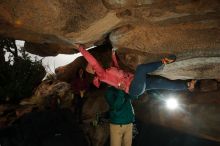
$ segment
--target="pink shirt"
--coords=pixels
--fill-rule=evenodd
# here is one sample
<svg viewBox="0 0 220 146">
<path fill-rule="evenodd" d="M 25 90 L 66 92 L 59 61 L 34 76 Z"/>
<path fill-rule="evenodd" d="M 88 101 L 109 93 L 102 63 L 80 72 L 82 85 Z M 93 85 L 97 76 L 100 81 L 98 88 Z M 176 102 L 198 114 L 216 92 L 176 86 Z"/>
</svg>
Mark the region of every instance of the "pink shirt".
<svg viewBox="0 0 220 146">
<path fill-rule="evenodd" d="M 84 57 L 92 67 L 96 74 L 96 76 L 93 81 L 93 84 L 97 87 L 101 86 L 100 85 L 100 81 L 103 82 L 104 82 L 119 89 L 119 85 L 124 83 L 125 87 L 123 90 L 127 93 L 129 92 L 129 88 L 132 80 L 133 80 L 134 75 L 128 72 L 126 72 L 120 69 L 118 65 L 118 63 L 116 57 L 114 53 L 112 55 L 113 65 L 116 67 L 111 67 L 107 69 L 104 69 L 92 55 L 86 50 L 82 47 L 80 47 L 79 50 L 82 54 Z"/>
</svg>

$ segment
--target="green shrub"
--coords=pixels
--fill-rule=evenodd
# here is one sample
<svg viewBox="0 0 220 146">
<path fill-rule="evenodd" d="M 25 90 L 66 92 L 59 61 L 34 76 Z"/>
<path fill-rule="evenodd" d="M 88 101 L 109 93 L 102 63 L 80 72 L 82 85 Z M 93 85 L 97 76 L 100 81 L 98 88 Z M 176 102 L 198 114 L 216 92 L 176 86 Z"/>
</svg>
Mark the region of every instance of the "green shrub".
<svg viewBox="0 0 220 146">
<path fill-rule="evenodd" d="M 11 54 L 8 58 L 8 61 L 5 61 L 5 57 L 0 63 L 0 100 L 4 101 L 9 98 L 11 102 L 16 102 L 21 101 L 19 100 L 26 97 L 30 97 L 33 93 L 33 90 L 37 87 L 45 75 L 47 73 L 42 65 L 42 61 L 40 60 L 36 60 L 32 61 L 30 56 L 27 55 L 24 50 L 18 50 L 15 44 L 15 40 L 10 39 L 0 38 L 0 49 L 1 53 L 5 54 L 5 52 L 11 52 Z M 22 55 L 18 55 L 18 52 L 22 53 L 20 54 Z"/>
</svg>

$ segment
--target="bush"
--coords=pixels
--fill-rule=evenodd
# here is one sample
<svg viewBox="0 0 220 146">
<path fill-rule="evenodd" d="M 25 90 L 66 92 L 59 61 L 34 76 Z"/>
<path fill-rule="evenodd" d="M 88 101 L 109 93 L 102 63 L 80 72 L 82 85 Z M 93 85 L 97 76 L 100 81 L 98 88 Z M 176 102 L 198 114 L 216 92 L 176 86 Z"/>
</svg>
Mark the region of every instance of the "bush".
<svg viewBox="0 0 220 146">
<path fill-rule="evenodd" d="M 27 55 L 24 50 L 18 50 L 15 44 L 15 40 L 9 39 L 0 38 L 0 51 L 4 52 L 6 52 L 10 51 L 12 56 L 9 56 L 8 61 L 6 61 L 0 62 L 0 99 L 4 101 L 9 98 L 11 102 L 16 102 L 20 101 L 20 99 L 31 96 L 35 87 L 38 86 L 41 81 L 45 75 L 46 71 L 42 65 L 42 61 L 40 60 L 36 60 L 32 61 L 30 56 Z M 22 53 L 20 54 L 22 55 L 18 56 L 18 52 Z"/>
</svg>

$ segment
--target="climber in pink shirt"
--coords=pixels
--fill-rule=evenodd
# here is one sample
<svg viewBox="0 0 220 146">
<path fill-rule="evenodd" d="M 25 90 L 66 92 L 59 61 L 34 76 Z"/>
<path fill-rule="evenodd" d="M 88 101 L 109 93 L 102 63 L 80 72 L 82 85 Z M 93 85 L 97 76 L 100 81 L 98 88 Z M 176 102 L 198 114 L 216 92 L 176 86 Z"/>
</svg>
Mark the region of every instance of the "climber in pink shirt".
<svg viewBox="0 0 220 146">
<path fill-rule="evenodd" d="M 172 55 L 166 58 L 162 59 L 162 61 L 155 62 L 151 63 L 138 65 L 135 74 L 130 73 L 126 72 L 119 68 L 117 60 L 115 55 L 115 51 L 113 51 L 112 55 L 113 65 L 112 67 L 105 69 L 99 63 L 82 45 L 75 44 L 77 45 L 75 45 L 82 54 L 87 61 L 88 61 L 87 70 L 89 73 L 96 74 L 95 78 L 94 78 L 93 82 L 96 87 L 100 87 L 100 82 L 103 82 L 122 90 L 131 95 L 137 97 L 144 93 L 147 90 L 157 89 L 178 90 L 188 90 L 192 91 L 196 82 L 193 80 L 189 82 L 180 80 L 171 80 L 164 78 L 159 78 L 161 77 L 156 78 L 149 75 L 148 74 L 158 69 L 162 65 L 174 62 L 176 58 Z"/>
</svg>

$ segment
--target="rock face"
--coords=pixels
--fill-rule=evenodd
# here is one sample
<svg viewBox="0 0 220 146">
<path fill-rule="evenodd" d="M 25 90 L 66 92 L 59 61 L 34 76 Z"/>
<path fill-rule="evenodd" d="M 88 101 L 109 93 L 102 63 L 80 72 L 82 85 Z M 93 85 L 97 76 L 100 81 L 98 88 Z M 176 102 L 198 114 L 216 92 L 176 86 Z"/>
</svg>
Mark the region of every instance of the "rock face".
<svg viewBox="0 0 220 146">
<path fill-rule="evenodd" d="M 118 47 L 117 53 L 123 68 L 134 71 L 138 64 L 145 63 L 158 60 L 169 54 L 173 54 L 177 55 L 177 62 L 166 66 L 162 69 L 153 73 L 172 79 L 219 79 L 220 47 L 220 0 L 214 0 L 210 1 L 204 0 L 187 1 L 175 0 L 171 1 L 163 0 L 84 0 L 51 0 L 43 1 L 37 0 L 33 1 L 25 0 L 6 0 L 0 2 L 0 35 L 6 37 L 12 37 L 17 39 L 26 40 L 25 48 L 30 52 L 44 56 L 55 55 L 59 53 L 74 53 L 72 43 L 80 43 L 84 44 L 88 47 L 103 44 L 104 38 L 109 37 L 112 45 Z M 201 100 L 187 103 L 185 109 L 193 115 L 178 113 L 171 115 L 164 110 L 159 106 L 154 106 L 148 105 L 148 111 L 151 118 L 141 119 L 146 122 L 148 121 L 159 124 L 190 133 L 213 140 L 220 141 L 219 132 L 219 98 L 219 92 L 213 92 L 216 101 L 207 96 L 205 98 L 206 104 Z M 65 67 L 57 69 L 57 73 L 60 79 L 67 81 L 71 80 L 70 76 L 74 73 L 77 66 L 82 64 L 85 65 L 85 61 L 78 61 Z M 104 63 L 107 61 L 103 54 L 98 54 L 102 50 L 107 50 L 105 48 L 95 50 L 100 61 Z M 194 96 L 200 98 L 204 93 Z M 109 56 L 109 51 L 104 55 Z M 138 111 L 140 117 L 142 111 Z M 202 118 L 206 116 L 209 118 Z"/>
<path fill-rule="evenodd" d="M 55 69 L 56 76 L 59 80 L 69 82 L 71 82 L 75 76 L 79 67 L 81 67 L 85 68 L 86 62 L 84 58 L 83 57 L 79 57 L 76 59 L 71 63 L 65 66 L 62 66 Z"/>
<path fill-rule="evenodd" d="M 71 91 L 69 87 L 69 84 L 55 80 L 53 81 L 46 81 L 42 82 L 35 92 L 34 96 L 27 100 L 23 100 L 21 104 L 32 107 L 38 108 L 41 111 L 47 112 L 49 111 L 44 109 L 48 109 L 52 111 L 56 111 L 62 109 L 69 109 L 71 110 L 73 115 L 74 115 L 73 120 L 77 121 L 75 109 L 76 109 L 76 104 L 74 104 L 74 95 L 71 94 Z M 105 94 L 104 89 L 100 90 L 95 89 L 87 93 L 85 102 L 83 106 L 82 113 L 82 117 L 83 125 L 81 126 L 83 131 L 84 131 L 84 135 L 88 137 L 88 141 L 91 145 L 102 146 L 104 145 L 107 140 L 109 136 L 109 124 L 108 122 L 102 123 L 96 123 L 99 125 L 94 125 L 91 123 L 95 122 L 99 122 L 95 120 L 97 120 L 97 115 L 105 112 L 108 111 L 108 106 L 104 98 L 104 92 Z M 0 118 L 0 125 L 7 122 L 6 119 Z M 22 114 L 21 116 L 17 115 L 17 117 L 14 117 L 13 120 L 14 121 L 25 114 L 20 112 L 17 114 Z M 53 106 L 54 102 L 54 96 L 55 98 L 56 96 L 55 101 L 57 105 L 56 107 Z M 0 108 L 5 108 L 1 106 L 0 106 Z M 10 124 L 12 120 L 11 119 Z"/>
<path fill-rule="evenodd" d="M 200 85 L 201 91 L 206 92 L 210 91 L 214 91 L 218 89 L 218 82 L 215 80 L 202 80 Z"/>
<path fill-rule="evenodd" d="M 52 109 L 50 108 L 55 109 L 56 107 L 54 106 L 58 106 L 63 108 L 67 108 L 71 107 L 72 99 L 73 99 L 71 89 L 70 84 L 56 80 L 44 80 L 46 81 L 42 81 L 42 82 L 37 88 L 34 94 L 31 98 L 27 99 L 23 99 L 25 100 L 21 101 L 21 105 L 31 105 L 35 106 L 40 109 L 48 109 L 46 108 Z"/>
<path fill-rule="evenodd" d="M 200 58 L 185 59 L 187 60 L 178 61 L 160 68 L 159 70 L 155 71 L 156 72 L 152 74 L 155 74 L 160 75 L 174 80 L 175 79 L 218 79 L 219 77 L 218 72 L 219 74 L 220 68 L 219 69 L 220 61 L 220 57 L 198 57 Z"/>
<path fill-rule="evenodd" d="M 82 130 L 76 121 L 74 115 L 69 110 L 65 109 L 60 109 L 53 111 L 49 110 L 45 112 L 36 112 L 36 111 L 22 117 L 18 120 L 11 126 L 9 128 L 1 129 L 0 133 L 1 137 L 0 136 L 1 143 L 5 146 L 22 146 L 27 145 L 32 146 L 36 145 L 47 146 L 53 145 L 54 146 L 64 145 L 67 146 L 71 146 L 74 144 L 80 146 L 89 146 L 89 145 L 84 134 Z"/>
<path fill-rule="evenodd" d="M 116 12 L 108 10 L 103 4 L 101 0 L 96 1 L 92 0 L 74 1 L 70 0 L 64 1 L 57 0 L 41 1 L 34 1 L 32 2 L 27 0 L 21 1 L 17 1 L 12 0 L 8 1 L 4 1 L 0 3 L 0 9 L 2 13 L 0 14 L 1 26 L 5 28 L 0 30 L 0 34 L 6 36 L 10 37 L 14 37 L 18 39 L 23 39 L 28 41 L 32 43 L 46 44 L 55 49 L 51 53 L 53 56 L 53 52 L 58 53 L 72 53 L 69 44 L 73 42 L 88 43 L 92 44 L 96 41 L 100 40 L 115 27 L 119 25 L 122 21 L 116 16 Z M 66 41 L 68 38 L 70 42 Z"/>
<path fill-rule="evenodd" d="M 23 39 L 31 43 L 37 43 L 37 51 L 31 50 L 29 51 L 38 52 L 42 55 L 40 44 L 48 48 L 48 52 L 45 51 L 45 55 L 60 53 L 71 53 L 70 44 L 75 42 L 87 44 L 89 46 L 100 41 L 108 34 L 110 34 L 110 39 L 115 47 L 134 49 L 142 52 L 158 54 L 158 52 L 163 53 L 177 53 L 194 52 L 194 56 L 199 51 L 207 51 L 219 49 L 219 21 L 220 2 L 216 0 L 209 2 L 204 0 L 194 1 L 180 1 L 176 0 L 169 2 L 162 0 L 146 0 L 142 1 L 128 0 L 121 1 L 115 0 L 69 0 L 63 1 L 59 0 L 39 1 L 35 1 L 31 2 L 27 0 L 18 1 L 13 0 L 1 1 L 0 6 L 1 13 L 0 16 L 1 24 L 0 34 L 4 36 L 13 37 L 19 39 Z"/>
<path fill-rule="evenodd" d="M 85 132 L 88 136 L 91 141 L 91 144 L 94 145 L 98 146 L 102 146 L 105 144 L 109 137 L 109 123 L 107 122 L 99 122 L 98 125 L 91 124 L 97 119 L 98 114 L 99 116 L 105 112 L 108 111 L 108 105 L 104 98 L 105 90 L 97 90 L 97 89 L 92 91 L 86 96 L 88 96 L 83 107 L 82 116 L 83 121 L 84 125 L 83 128 Z"/>
<path fill-rule="evenodd" d="M 157 60 L 168 54 L 176 54 L 179 60 L 189 59 L 197 57 L 220 57 L 220 2 L 216 0 L 209 2 L 204 0 L 194 1 L 182 1 L 176 0 L 169 2 L 162 0 L 146 0 L 142 1 L 128 0 L 121 1 L 115 0 L 72 0 L 63 1 L 59 0 L 39 1 L 31 2 L 27 0 L 18 1 L 12 0 L 0 2 L 0 27 L 0 35 L 26 40 L 25 47 L 30 52 L 44 56 L 53 55 L 60 53 L 73 53 L 72 48 L 72 43 L 82 43 L 87 45 L 88 47 L 103 42 L 104 38 L 109 35 L 112 45 L 119 47 L 118 54 L 123 64 L 129 68 L 134 70 L 138 64 Z M 174 77 L 170 76 L 169 78 L 195 78 L 209 78 L 212 74 L 209 76 L 199 74 L 201 67 L 197 68 L 193 66 L 194 74 L 179 75 Z M 200 63 L 203 69 L 204 67 L 211 64 L 215 66 L 219 65 L 211 62 L 210 64 L 204 63 Z M 182 65 L 183 68 L 187 68 L 187 66 Z M 215 58 L 218 63 L 219 58 Z M 217 68 L 214 72 L 218 72 Z M 166 76 L 168 75 L 160 74 Z"/>
<path fill-rule="evenodd" d="M 179 131 L 184 131 L 184 132 L 192 134 L 196 136 L 205 138 L 216 141 L 220 141 L 219 123 L 220 119 L 218 115 L 220 110 L 219 105 L 219 91 L 215 92 L 201 93 L 195 93 L 190 95 L 177 93 L 177 94 L 172 93 L 173 96 L 178 99 L 181 104 L 176 110 L 169 110 L 165 105 L 164 100 L 169 97 L 170 93 L 156 92 L 154 97 L 155 99 L 138 105 L 135 109 L 136 109 L 137 117 L 141 120 L 146 122 L 150 122 L 165 126 L 166 127 L 171 127 Z M 212 97 L 212 99 L 209 98 Z"/>
</svg>

